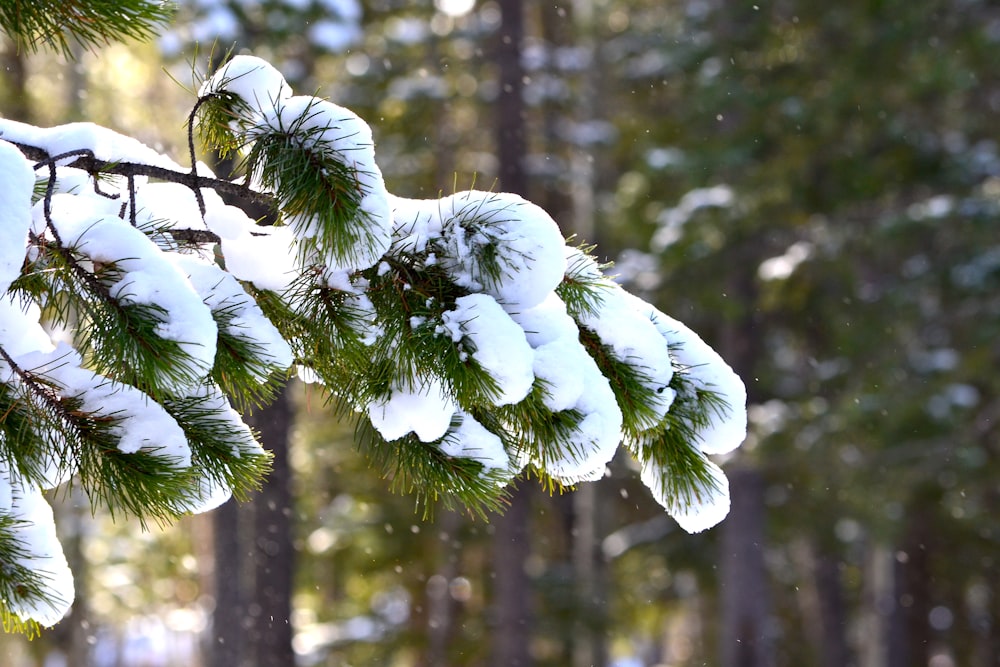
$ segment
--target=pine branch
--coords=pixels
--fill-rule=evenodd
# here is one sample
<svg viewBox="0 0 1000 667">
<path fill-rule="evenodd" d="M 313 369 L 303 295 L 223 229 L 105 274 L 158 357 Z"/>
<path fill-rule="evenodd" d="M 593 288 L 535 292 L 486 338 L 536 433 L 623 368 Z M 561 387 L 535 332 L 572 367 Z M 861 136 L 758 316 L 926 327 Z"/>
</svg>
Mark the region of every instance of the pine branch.
<svg viewBox="0 0 1000 667">
<path fill-rule="evenodd" d="M 274 196 L 254 189 L 242 184 L 222 179 L 202 176 L 188 172 L 177 171 L 157 166 L 125 161 L 110 162 L 87 155 L 80 155 L 67 164 L 61 165 L 80 169 L 94 176 L 101 174 L 119 175 L 131 178 L 138 176 L 145 176 L 158 179 L 162 181 L 182 184 L 194 190 L 201 188 L 210 188 L 223 195 L 244 199 L 250 202 L 261 205 L 272 211 L 278 211 L 278 205 Z M 49 164 L 54 158 L 45 150 L 38 147 L 11 141 L 28 159 L 41 164 Z"/>
<path fill-rule="evenodd" d="M 435 444 L 422 442 L 412 433 L 398 440 L 386 442 L 365 418 L 360 418 L 356 428 L 356 441 L 382 475 L 390 481 L 390 488 L 395 492 L 405 492 L 414 496 L 417 507 L 422 507 L 424 519 L 431 518 L 434 502 L 441 501 L 448 510 L 460 505 L 473 515 L 486 520 L 488 512 L 501 512 L 508 502 L 509 492 L 502 483 L 506 480 L 505 471 L 485 471 L 483 464 L 472 459 L 446 456 Z"/>
<path fill-rule="evenodd" d="M 172 7 L 166 3 L 143 0 L 16 0 L 12 2 L 0 3 L 0 30 L 11 37 L 19 50 L 37 51 L 40 46 L 59 50 L 68 58 L 72 58 L 71 40 L 89 49 L 127 39 L 148 39 L 158 34 L 161 25 L 169 21 L 172 14 Z"/>
<path fill-rule="evenodd" d="M 39 635 L 41 627 L 35 620 L 19 618 L 7 605 L 5 601 L 17 601 L 21 606 L 34 607 L 49 603 L 44 591 L 44 573 L 36 571 L 21 564 L 31 556 L 17 537 L 18 531 L 30 527 L 29 523 L 0 513 L 0 619 L 5 632 L 22 634 L 31 639 Z"/>
</svg>

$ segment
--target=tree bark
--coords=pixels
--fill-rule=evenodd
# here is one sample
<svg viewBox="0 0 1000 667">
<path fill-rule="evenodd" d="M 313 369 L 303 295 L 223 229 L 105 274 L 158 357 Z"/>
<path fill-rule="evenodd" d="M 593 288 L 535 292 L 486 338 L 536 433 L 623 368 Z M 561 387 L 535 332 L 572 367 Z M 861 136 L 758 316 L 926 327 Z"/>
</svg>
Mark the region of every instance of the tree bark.
<svg viewBox="0 0 1000 667">
<path fill-rule="evenodd" d="M 207 654 L 208 667 L 245 667 L 243 650 L 245 633 L 243 625 L 245 616 L 244 577 L 246 554 L 241 545 L 240 522 L 242 512 L 237 501 L 231 499 L 211 513 L 214 537 L 214 560 L 215 604 L 212 616 L 212 627 Z"/>
<path fill-rule="evenodd" d="M 850 656 L 845 632 L 847 620 L 839 563 L 838 559 L 831 553 L 815 549 L 814 553 L 815 579 L 821 628 L 821 640 L 822 664 L 826 667 L 845 667 L 850 664 Z"/>
<path fill-rule="evenodd" d="M 764 482 L 759 470 L 750 468 L 734 468 L 729 471 L 730 489 L 732 501 L 731 513 L 722 525 L 721 582 L 723 621 L 721 636 L 721 667 L 771 667 L 774 663 L 774 653 L 769 627 L 770 619 L 770 599 L 763 553 L 765 508 L 763 500 Z"/>
<path fill-rule="evenodd" d="M 528 524 L 530 516 L 530 485 L 526 484 L 511 491 L 511 503 L 504 515 L 495 520 L 493 542 L 495 573 L 493 592 L 492 619 L 495 627 L 493 632 L 490 663 L 496 667 L 526 667 L 532 664 L 529 647 L 531 636 L 531 585 L 524 565 L 530 553 Z M 523 0 L 500 0 L 501 22 L 496 58 L 499 69 L 499 93 L 495 118 L 500 187 L 504 190 L 527 197 L 528 183 L 523 161 L 527 149 L 524 118 L 523 85 L 524 72 L 521 63 L 521 51 L 524 34 Z"/>
<path fill-rule="evenodd" d="M 532 615 L 531 604 L 532 590 L 525 567 L 530 551 L 528 529 L 531 501 L 531 486 L 524 485 L 513 492 L 510 505 L 505 514 L 495 520 L 493 542 L 494 581 L 493 592 L 493 612 L 494 630 L 492 634 L 491 663 L 494 667 L 526 667 L 532 664 L 530 649 Z"/>
<path fill-rule="evenodd" d="M 292 530 L 294 512 L 288 451 L 288 442 L 293 420 L 293 411 L 287 386 L 279 394 L 273 403 L 249 417 L 248 423 L 260 432 L 262 442 L 273 454 L 272 470 L 259 493 L 252 500 L 253 524 L 253 538 L 254 598 L 248 610 L 253 629 L 249 634 L 253 666 L 258 667 L 286 667 L 294 665 L 292 617 L 291 605 L 295 558 Z"/>
<path fill-rule="evenodd" d="M 525 120 L 525 107 L 523 99 L 523 83 L 525 74 L 521 62 L 521 53 L 524 36 L 524 16 L 522 0 L 500 0 L 501 22 L 496 58 L 499 69 L 499 91 L 496 109 L 496 123 L 498 167 L 501 190 L 528 197 L 528 182 L 524 167 L 524 157 L 527 152 Z"/>
</svg>

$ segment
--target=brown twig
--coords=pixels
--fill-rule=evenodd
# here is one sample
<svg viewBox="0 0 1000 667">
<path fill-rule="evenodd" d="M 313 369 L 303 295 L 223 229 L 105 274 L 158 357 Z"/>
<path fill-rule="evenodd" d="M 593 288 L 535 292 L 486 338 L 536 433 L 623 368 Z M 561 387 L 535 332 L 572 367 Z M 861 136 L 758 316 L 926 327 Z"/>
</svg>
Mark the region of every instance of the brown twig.
<svg viewBox="0 0 1000 667">
<path fill-rule="evenodd" d="M 183 184 L 197 192 L 199 188 L 210 188 L 221 194 L 244 199 L 276 211 L 278 207 L 275 198 L 270 194 L 259 192 L 245 185 L 222 179 L 201 176 L 188 172 L 183 172 L 157 166 L 126 162 L 111 162 L 99 159 L 90 155 L 81 155 L 65 166 L 81 169 L 91 174 L 103 173 L 130 177 L 145 176 L 164 181 Z M 28 159 L 37 162 L 45 162 L 53 159 L 48 152 L 38 147 L 11 141 Z"/>
</svg>

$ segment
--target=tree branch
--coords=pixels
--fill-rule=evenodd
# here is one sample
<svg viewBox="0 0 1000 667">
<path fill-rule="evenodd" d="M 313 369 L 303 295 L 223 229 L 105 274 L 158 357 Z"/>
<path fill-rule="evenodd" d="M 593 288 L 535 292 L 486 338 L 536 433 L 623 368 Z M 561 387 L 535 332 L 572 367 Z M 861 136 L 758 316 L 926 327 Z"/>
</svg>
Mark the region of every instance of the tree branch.
<svg viewBox="0 0 1000 667">
<path fill-rule="evenodd" d="M 65 165 L 81 169 L 93 175 L 100 173 L 119 175 L 131 178 L 138 176 L 146 176 L 164 181 L 183 184 L 197 192 L 199 188 L 210 188 L 221 194 L 239 198 L 267 207 L 273 211 L 278 211 L 276 199 L 270 194 L 259 192 L 245 185 L 222 179 L 201 176 L 188 172 L 181 172 L 157 166 L 126 162 L 110 162 L 84 155 Z M 11 141 L 30 161 L 43 162 L 53 159 L 48 152 L 38 147 Z"/>
</svg>

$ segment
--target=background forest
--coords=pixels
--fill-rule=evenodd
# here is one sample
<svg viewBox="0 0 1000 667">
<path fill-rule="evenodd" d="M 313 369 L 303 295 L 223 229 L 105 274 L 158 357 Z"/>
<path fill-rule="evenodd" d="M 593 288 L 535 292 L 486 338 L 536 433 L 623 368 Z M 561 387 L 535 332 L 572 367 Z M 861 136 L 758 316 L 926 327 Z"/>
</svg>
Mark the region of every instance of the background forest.
<svg viewBox="0 0 1000 667">
<path fill-rule="evenodd" d="M 184 0 L 158 40 L 77 52 L 77 62 L 2 46 L 0 114 L 42 125 L 89 119 L 183 156 L 191 69 L 207 70 L 213 41 L 269 59 L 298 90 L 311 90 L 359 113 L 373 128 L 385 179 L 400 196 L 424 197 L 472 186 L 520 192 L 548 210 L 567 233 L 596 243 L 626 286 L 691 325 L 731 363 L 748 385 L 751 424 L 748 441 L 724 465 L 732 483 L 733 511 L 721 526 L 688 536 L 651 500 L 624 459 L 601 481 L 552 497 L 532 481 L 522 482 L 506 515 L 486 522 L 440 506 L 426 519 L 405 493 L 393 494 L 353 445 L 353 435 L 310 389 L 292 384 L 274 407 L 253 417 L 276 456 L 275 474 L 256 501 L 146 532 L 63 502 L 58 524 L 80 588 L 71 616 L 37 640 L 0 636 L 0 656 L 5 665 L 239 665 L 359 665 L 651 665 L 932 667 L 1000 665 L 1000 386 L 995 369 L 1000 358 L 1000 162 L 996 120 L 1000 105 L 1000 8 L 987 0 L 754 0 L 576 0 L 572 2 L 336 0 Z"/>
</svg>

